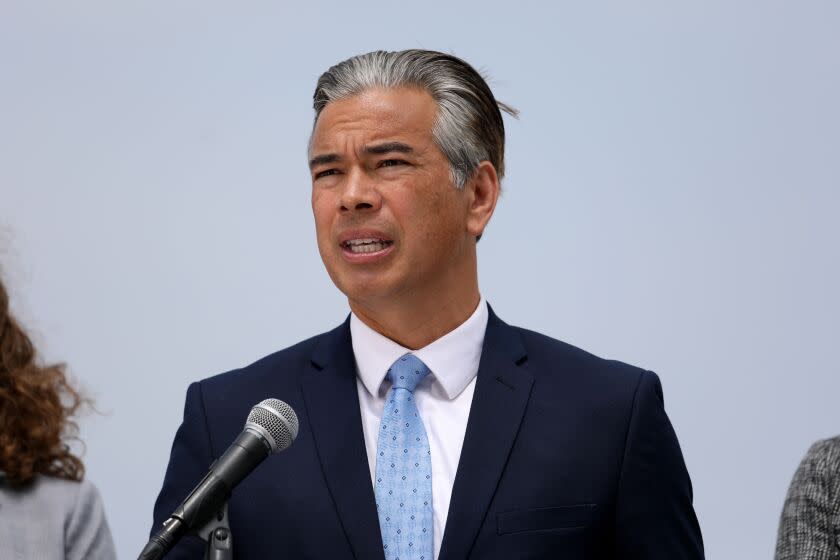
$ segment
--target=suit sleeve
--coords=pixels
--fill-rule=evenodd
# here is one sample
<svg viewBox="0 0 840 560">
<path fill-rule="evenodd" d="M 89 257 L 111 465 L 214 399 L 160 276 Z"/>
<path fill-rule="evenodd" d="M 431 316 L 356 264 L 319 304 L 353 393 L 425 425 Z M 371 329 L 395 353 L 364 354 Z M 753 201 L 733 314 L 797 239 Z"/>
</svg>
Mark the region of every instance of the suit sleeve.
<svg viewBox="0 0 840 560">
<path fill-rule="evenodd" d="M 162 524 L 206 474 L 213 459 L 212 451 L 207 428 L 205 411 L 199 383 L 192 383 L 187 391 L 183 422 L 176 433 L 162 488 L 154 505 L 154 521 L 151 534 L 155 533 L 161 528 Z M 203 560 L 206 544 L 197 536 L 187 535 L 164 557 L 168 560 Z"/>
<path fill-rule="evenodd" d="M 787 494 L 780 522 L 775 559 L 780 560 L 795 560 L 801 558 L 817 560 L 829 560 L 837 558 L 837 544 L 833 526 L 837 498 L 832 490 L 832 473 L 840 463 L 840 449 L 832 447 L 830 441 L 822 441 L 813 445 L 798 467 Z"/>
<path fill-rule="evenodd" d="M 662 389 L 658 378 L 653 372 L 644 372 L 637 387 L 626 440 L 624 456 L 619 483 L 616 518 L 616 558 L 624 560 L 700 560 L 704 558 L 703 544 L 699 525 L 693 508 L 691 483 L 675 433 L 664 409 Z"/>
</svg>

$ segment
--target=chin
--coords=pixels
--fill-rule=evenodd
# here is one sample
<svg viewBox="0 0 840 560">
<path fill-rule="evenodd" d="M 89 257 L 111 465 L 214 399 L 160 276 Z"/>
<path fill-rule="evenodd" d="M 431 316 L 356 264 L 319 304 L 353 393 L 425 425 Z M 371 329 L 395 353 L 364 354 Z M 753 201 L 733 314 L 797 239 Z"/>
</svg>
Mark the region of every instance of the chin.
<svg viewBox="0 0 840 560">
<path fill-rule="evenodd" d="M 337 284 L 340 290 L 351 300 L 363 303 L 368 302 L 373 303 L 384 298 L 392 298 L 396 291 L 391 283 L 382 281 L 382 279 L 370 279 L 366 280 L 357 278 L 350 280 L 345 279 L 341 284 Z"/>
<path fill-rule="evenodd" d="M 356 282 L 348 284 L 344 289 L 341 290 L 349 299 L 361 302 L 376 300 L 388 295 L 388 291 L 383 287 L 373 283 L 354 283 Z"/>
</svg>

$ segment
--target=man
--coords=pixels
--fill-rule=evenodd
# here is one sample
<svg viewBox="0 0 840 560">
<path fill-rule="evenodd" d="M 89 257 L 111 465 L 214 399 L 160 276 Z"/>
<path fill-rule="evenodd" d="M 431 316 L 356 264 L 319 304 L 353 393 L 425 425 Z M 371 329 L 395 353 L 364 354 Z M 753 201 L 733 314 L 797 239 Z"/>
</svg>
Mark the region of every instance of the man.
<svg viewBox="0 0 840 560">
<path fill-rule="evenodd" d="M 268 459 L 234 491 L 228 506 L 237 559 L 273 558 L 426 560 L 499 559 L 702 559 L 701 535 L 692 506 L 691 487 L 677 440 L 664 411 L 657 375 L 617 362 L 603 360 L 563 343 L 502 322 L 479 295 L 475 246 L 494 212 L 504 168 L 504 128 L 500 108 L 484 80 L 464 61 L 441 53 L 413 50 L 364 54 L 335 65 L 319 79 L 314 97 L 316 116 L 309 149 L 313 208 L 320 254 L 332 280 L 347 297 L 352 314 L 341 326 L 242 368 L 191 385 L 163 487 L 154 510 L 157 528 L 237 435 L 251 406 L 268 396 L 286 400 L 300 415 L 300 435 L 290 449 Z M 201 558 L 201 543 L 183 541 L 168 558 Z"/>
</svg>

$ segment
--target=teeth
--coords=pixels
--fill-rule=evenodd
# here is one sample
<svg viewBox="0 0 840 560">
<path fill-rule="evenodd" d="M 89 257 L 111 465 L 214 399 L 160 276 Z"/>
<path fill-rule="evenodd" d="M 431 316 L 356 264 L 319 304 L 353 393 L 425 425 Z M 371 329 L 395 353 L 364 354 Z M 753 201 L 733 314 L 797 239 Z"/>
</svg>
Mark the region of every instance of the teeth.
<svg viewBox="0 0 840 560">
<path fill-rule="evenodd" d="M 355 239 L 347 241 L 346 244 L 350 246 L 368 244 L 373 243 L 380 242 L 380 240 L 375 238 L 367 238 L 363 239 Z"/>
<path fill-rule="evenodd" d="M 356 254 L 371 253 L 384 250 L 392 242 L 377 238 L 362 238 L 349 240 L 344 243 L 344 246 L 352 252 Z"/>
<path fill-rule="evenodd" d="M 385 243 L 377 241 L 373 241 L 363 244 L 356 244 L 352 242 L 348 244 L 351 252 L 356 253 L 370 253 L 380 251 L 386 247 Z"/>
</svg>

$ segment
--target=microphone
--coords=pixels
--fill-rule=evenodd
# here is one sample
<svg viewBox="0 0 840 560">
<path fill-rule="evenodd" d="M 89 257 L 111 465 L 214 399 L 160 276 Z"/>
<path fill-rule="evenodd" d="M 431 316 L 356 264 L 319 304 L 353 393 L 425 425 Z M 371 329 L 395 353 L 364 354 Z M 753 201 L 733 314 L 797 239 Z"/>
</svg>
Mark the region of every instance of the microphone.
<svg viewBox="0 0 840 560">
<path fill-rule="evenodd" d="M 251 409 L 243 430 L 221 457 L 216 460 L 205 477 L 163 524 L 163 528 L 151 538 L 137 560 L 156 560 L 162 558 L 180 539 L 187 531 L 200 528 L 217 513 L 228 499 L 233 488 L 239 483 L 272 453 L 284 450 L 292 444 L 298 433 L 299 425 L 297 416 L 291 406 L 280 400 L 271 398 L 262 401 Z"/>
</svg>

